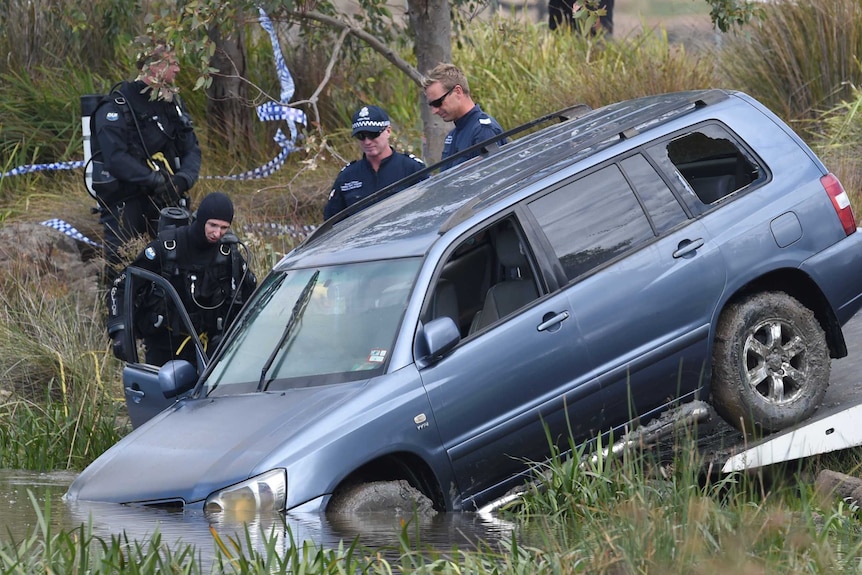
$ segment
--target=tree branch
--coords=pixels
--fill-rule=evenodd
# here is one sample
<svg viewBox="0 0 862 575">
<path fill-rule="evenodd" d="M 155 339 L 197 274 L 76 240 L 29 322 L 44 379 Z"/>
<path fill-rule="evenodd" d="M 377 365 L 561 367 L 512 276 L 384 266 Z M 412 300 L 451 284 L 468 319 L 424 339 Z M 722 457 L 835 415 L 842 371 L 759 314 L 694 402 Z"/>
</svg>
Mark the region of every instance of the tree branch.
<svg viewBox="0 0 862 575">
<path fill-rule="evenodd" d="M 326 149 L 334 156 L 346 164 L 348 161 L 341 157 L 336 150 L 329 145 L 322 131 L 322 125 L 317 104 L 319 96 L 326 84 L 328 84 L 331 77 L 332 70 L 337 62 L 344 40 L 350 32 L 346 29 L 343 29 L 335 45 L 329 62 L 326 68 L 324 77 L 312 95 L 308 100 L 298 101 L 293 103 L 294 106 L 305 104 L 311 105 L 314 111 L 316 122 L 322 141 L 322 148 Z"/>
<path fill-rule="evenodd" d="M 374 50 L 380 54 L 394 66 L 408 76 L 417 86 L 421 86 L 423 76 L 418 70 L 402 58 L 393 50 L 377 38 L 360 27 L 346 21 L 314 11 L 303 12 L 293 11 L 285 11 L 286 15 L 300 20 L 309 19 L 340 30 L 348 32 L 365 42 Z"/>
</svg>

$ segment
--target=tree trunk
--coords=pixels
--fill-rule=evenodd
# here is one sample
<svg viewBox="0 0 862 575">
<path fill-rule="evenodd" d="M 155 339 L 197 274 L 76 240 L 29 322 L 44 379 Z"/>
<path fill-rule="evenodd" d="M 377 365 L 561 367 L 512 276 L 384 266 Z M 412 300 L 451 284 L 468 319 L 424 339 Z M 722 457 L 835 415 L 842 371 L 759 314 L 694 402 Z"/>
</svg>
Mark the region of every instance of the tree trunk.
<svg viewBox="0 0 862 575">
<path fill-rule="evenodd" d="M 220 72 L 213 74 L 212 84 L 207 90 L 207 112 L 209 145 L 225 151 L 232 157 L 246 161 L 253 142 L 248 86 L 244 80 L 247 70 L 243 26 L 213 26 L 208 33 L 210 38 L 217 46 L 210 65 Z"/>
<path fill-rule="evenodd" d="M 451 15 L 447 0 L 408 0 L 408 10 L 410 21 L 415 37 L 414 47 L 418 70 L 423 75 L 440 62 L 451 62 L 452 53 L 451 46 Z M 431 112 L 424 95 L 421 99 L 421 115 L 424 128 L 423 159 L 429 165 L 441 159 L 445 135 L 451 127 Z"/>
</svg>

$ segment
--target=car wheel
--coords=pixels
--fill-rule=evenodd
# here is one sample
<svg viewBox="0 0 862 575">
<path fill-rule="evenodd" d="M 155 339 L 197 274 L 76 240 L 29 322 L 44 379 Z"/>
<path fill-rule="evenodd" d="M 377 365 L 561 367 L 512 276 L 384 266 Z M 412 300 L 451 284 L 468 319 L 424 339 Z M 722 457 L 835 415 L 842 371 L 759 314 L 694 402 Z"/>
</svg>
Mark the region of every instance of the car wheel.
<svg viewBox="0 0 862 575">
<path fill-rule="evenodd" d="M 327 513 L 348 513 L 381 512 L 398 515 L 413 515 L 415 510 L 419 515 L 432 515 L 436 514 L 431 500 L 403 479 L 398 481 L 385 481 L 356 484 L 339 491 L 334 494 L 327 508 Z"/>
<path fill-rule="evenodd" d="M 831 364 L 825 335 L 813 312 L 792 297 L 782 292 L 767 292 L 754 295 L 727 307 L 721 315 L 717 328 L 713 354 L 712 403 L 717 412 L 734 427 L 749 434 L 753 432 L 769 433 L 780 430 L 810 417 L 821 403 L 829 382 Z"/>
</svg>

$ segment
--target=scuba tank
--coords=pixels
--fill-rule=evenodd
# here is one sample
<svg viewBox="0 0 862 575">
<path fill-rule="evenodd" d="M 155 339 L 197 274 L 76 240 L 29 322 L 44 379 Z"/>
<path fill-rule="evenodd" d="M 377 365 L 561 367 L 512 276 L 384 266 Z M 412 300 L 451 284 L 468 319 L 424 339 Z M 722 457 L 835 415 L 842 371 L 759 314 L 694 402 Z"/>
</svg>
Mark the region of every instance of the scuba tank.
<svg viewBox="0 0 862 575">
<path fill-rule="evenodd" d="M 159 234 L 164 230 L 170 228 L 176 228 L 188 225 L 191 221 L 191 214 L 187 209 L 175 206 L 170 206 L 161 209 L 159 217 L 157 230 Z"/>
<path fill-rule="evenodd" d="M 80 101 L 82 117 L 82 126 L 84 157 L 85 171 L 85 186 L 89 194 L 96 200 L 96 193 L 93 187 L 93 148 L 91 128 L 91 117 L 102 100 L 106 96 L 103 94 L 88 94 L 80 96 Z"/>
</svg>

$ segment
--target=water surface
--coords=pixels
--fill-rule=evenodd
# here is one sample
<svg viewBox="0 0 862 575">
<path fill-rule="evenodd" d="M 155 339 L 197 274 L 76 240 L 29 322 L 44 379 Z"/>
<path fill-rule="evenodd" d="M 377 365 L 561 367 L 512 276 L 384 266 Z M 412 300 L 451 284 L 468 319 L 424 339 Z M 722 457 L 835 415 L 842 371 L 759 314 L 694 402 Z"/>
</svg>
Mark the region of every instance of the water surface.
<svg viewBox="0 0 862 575">
<path fill-rule="evenodd" d="M 357 538 L 361 546 L 383 551 L 396 558 L 402 529 L 402 519 L 382 513 L 330 518 L 321 514 L 259 514 L 249 517 L 220 517 L 211 519 L 199 511 L 178 511 L 87 502 L 65 502 L 61 498 L 77 474 L 67 472 L 43 473 L 0 469 L 0 537 L 18 542 L 34 533 L 42 534 L 38 517 L 47 507 L 52 534 L 91 523 L 94 534 L 104 540 L 124 534 L 130 539 L 145 543 L 158 531 L 162 537 L 162 544 L 174 549 L 181 545 L 194 545 L 203 565 L 210 565 L 218 551 L 212 529 L 226 542 L 232 537 L 246 545 L 246 532 L 252 544 L 261 552 L 265 539 L 278 538 L 278 548 L 284 550 L 293 542 L 297 544 L 305 541 L 330 549 L 337 548 L 341 540 L 348 544 Z M 510 541 L 515 528 L 514 524 L 493 515 L 469 513 L 447 513 L 409 523 L 408 529 L 415 548 L 448 551 L 454 548 L 467 550 L 482 546 L 498 547 L 500 543 Z"/>
</svg>

